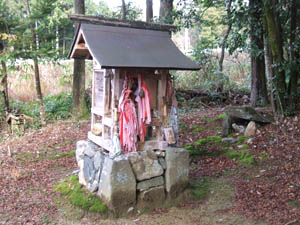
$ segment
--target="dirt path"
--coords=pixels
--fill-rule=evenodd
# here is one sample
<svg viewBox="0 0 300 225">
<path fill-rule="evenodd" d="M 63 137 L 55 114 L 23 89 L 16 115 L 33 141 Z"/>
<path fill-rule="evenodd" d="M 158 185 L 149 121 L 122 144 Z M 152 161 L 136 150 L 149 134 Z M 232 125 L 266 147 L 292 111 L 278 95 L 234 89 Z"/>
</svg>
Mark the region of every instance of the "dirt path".
<svg viewBox="0 0 300 225">
<path fill-rule="evenodd" d="M 229 184 L 228 177 L 221 177 L 207 180 L 205 185 L 208 185 L 204 198 L 201 200 L 185 204 L 178 207 L 168 207 L 152 212 L 147 212 L 133 217 L 118 219 L 101 219 L 101 216 L 91 215 L 93 214 L 85 215 L 82 211 L 80 216 L 76 218 L 70 214 L 61 213 L 57 218 L 56 224 L 73 225 L 85 224 L 88 225 L 96 224 L 107 225 L 159 225 L 216 225 L 220 224 L 229 225 L 262 225 L 265 223 L 255 223 L 242 216 L 234 213 L 234 204 L 232 200 L 233 194 L 234 193 L 232 188 Z M 81 212 L 77 212 L 77 217 Z"/>
</svg>

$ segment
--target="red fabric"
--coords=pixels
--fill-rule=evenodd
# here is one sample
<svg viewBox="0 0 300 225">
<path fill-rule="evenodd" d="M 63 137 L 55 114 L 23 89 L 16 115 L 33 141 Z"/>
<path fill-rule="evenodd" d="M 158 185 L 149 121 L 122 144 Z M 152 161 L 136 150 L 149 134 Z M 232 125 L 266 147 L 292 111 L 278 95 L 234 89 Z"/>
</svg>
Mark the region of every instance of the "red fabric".
<svg viewBox="0 0 300 225">
<path fill-rule="evenodd" d="M 136 147 L 137 139 L 138 134 L 141 142 L 144 142 L 145 137 L 146 133 L 146 124 L 151 124 L 151 115 L 150 96 L 149 91 L 146 85 L 143 81 L 143 77 L 140 73 L 138 76 L 138 88 L 136 92 L 136 101 L 138 105 L 138 118 L 137 116 L 134 102 L 130 97 L 132 91 L 128 89 L 128 82 L 132 82 L 132 78 L 127 76 L 125 73 L 125 78 L 122 93 L 119 101 L 119 105 L 118 109 L 120 113 L 119 129 L 120 141 L 121 146 L 124 154 L 137 151 Z M 141 91 L 145 92 L 143 98 L 139 95 Z"/>
<path fill-rule="evenodd" d="M 130 97 L 130 95 L 132 91 L 127 89 L 128 76 L 125 76 L 125 79 L 123 88 L 119 104 L 120 120 L 119 129 L 120 127 L 120 143 L 123 150 L 123 153 L 133 152 L 137 151 L 136 147 L 138 128 L 138 124 L 136 112 L 134 103 Z"/>
<path fill-rule="evenodd" d="M 141 142 L 144 142 L 145 137 L 146 133 L 146 124 L 150 124 L 151 122 L 151 115 L 150 96 L 149 91 L 146 85 L 143 80 L 143 77 L 140 73 L 138 76 L 138 87 L 136 100 L 138 104 L 138 113 L 139 131 L 139 135 Z M 145 92 L 144 93 L 144 97 L 141 97 L 140 94 L 141 91 Z"/>
</svg>

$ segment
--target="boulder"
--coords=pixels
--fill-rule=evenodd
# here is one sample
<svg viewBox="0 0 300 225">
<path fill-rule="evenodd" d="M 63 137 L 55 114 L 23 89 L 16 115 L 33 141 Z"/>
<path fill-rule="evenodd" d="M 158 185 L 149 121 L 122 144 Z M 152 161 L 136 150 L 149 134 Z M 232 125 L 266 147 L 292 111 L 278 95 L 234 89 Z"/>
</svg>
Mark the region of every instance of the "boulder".
<svg viewBox="0 0 300 225">
<path fill-rule="evenodd" d="M 108 208 L 118 213 L 127 212 L 128 208 L 135 204 L 136 200 L 136 180 L 130 165 L 126 157 L 122 156 L 119 156 L 114 159 L 110 159 L 109 157 L 106 157 L 103 165 L 103 169 L 101 174 L 98 192 L 99 197 L 104 201 Z"/>
<path fill-rule="evenodd" d="M 165 159 L 167 168 L 165 172 L 165 184 L 167 193 L 168 193 L 171 198 L 176 198 L 187 186 L 189 182 L 189 177 L 188 179 L 189 171 L 189 155 L 188 151 L 182 148 L 168 147 L 166 150 L 166 157 Z"/>
<path fill-rule="evenodd" d="M 231 107 L 226 107 L 224 111 L 228 117 L 241 119 L 245 120 L 258 122 L 263 123 L 270 123 L 274 120 L 273 119 L 270 115 L 263 115 L 257 112 L 254 108 L 250 107 L 234 106 L 229 106 Z"/>
<path fill-rule="evenodd" d="M 245 132 L 245 127 L 242 125 L 237 125 L 235 122 L 234 124 L 233 122 L 232 127 L 237 133 L 242 134 Z"/>
<path fill-rule="evenodd" d="M 153 209 L 158 207 L 162 207 L 163 203 L 164 205 L 165 197 L 165 193 L 164 186 L 157 186 L 159 187 L 154 187 L 147 190 L 143 191 L 139 193 L 137 202 L 138 208 L 145 209 L 143 208 Z"/>
<path fill-rule="evenodd" d="M 141 190 L 140 191 L 148 189 L 152 187 L 154 187 L 164 185 L 164 180 L 163 176 L 158 176 L 160 177 L 157 177 L 147 180 L 142 181 L 137 183 L 137 190 Z"/>
<path fill-rule="evenodd" d="M 247 127 L 244 133 L 245 136 L 254 136 L 256 133 L 256 126 L 255 122 L 251 121 L 247 126 Z"/>
<path fill-rule="evenodd" d="M 137 180 L 140 181 L 148 179 L 159 176 L 161 176 L 164 172 L 162 167 L 159 163 L 156 154 L 152 151 L 148 150 L 150 151 L 144 151 L 140 153 L 134 153 L 129 155 L 129 160 L 132 166 L 133 171 Z"/>
<path fill-rule="evenodd" d="M 223 121 L 223 125 L 222 123 L 223 129 L 223 136 L 228 136 L 232 131 L 232 123 L 236 123 L 240 125 L 246 125 L 249 121 L 253 121 L 259 123 L 265 124 L 270 123 L 274 121 L 274 119 L 271 115 L 265 114 L 263 115 L 257 112 L 254 108 L 250 107 L 236 106 L 229 106 L 231 107 L 226 107 L 224 111 L 226 113 L 226 117 Z"/>
</svg>

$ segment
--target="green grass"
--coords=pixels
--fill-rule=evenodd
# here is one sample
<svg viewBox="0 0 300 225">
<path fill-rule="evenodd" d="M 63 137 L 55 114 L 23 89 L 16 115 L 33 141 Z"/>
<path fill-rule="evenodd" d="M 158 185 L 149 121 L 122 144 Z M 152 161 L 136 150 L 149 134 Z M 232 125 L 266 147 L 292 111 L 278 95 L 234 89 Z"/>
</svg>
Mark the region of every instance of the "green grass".
<svg viewBox="0 0 300 225">
<path fill-rule="evenodd" d="M 207 195 L 209 191 L 209 185 L 205 180 L 205 179 L 201 181 L 196 183 L 192 183 L 189 187 L 191 189 L 192 195 L 195 200 L 199 200 L 204 199 Z"/>
<path fill-rule="evenodd" d="M 195 143 L 191 144 L 187 144 L 183 147 L 189 151 L 190 156 L 216 156 L 221 155 L 225 153 L 223 150 L 217 151 L 209 151 L 208 148 L 210 145 L 214 144 L 218 146 L 222 142 L 222 138 L 219 136 L 208 136 L 210 137 L 198 139 Z"/>
<path fill-rule="evenodd" d="M 71 203 L 71 205 L 75 206 L 88 212 L 103 213 L 107 213 L 108 209 L 107 208 L 102 202 L 102 201 L 93 194 L 86 193 L 88 192 L 84 190 L 83 191 L 82 185 L 78 183 L 78 176 L 74 175 L 75 176 L 72 176 L 67 180 L 62 181 L 62 182 L 54 187 L 54 191 L 61 193 L 63 197 Z"/>
</svg>

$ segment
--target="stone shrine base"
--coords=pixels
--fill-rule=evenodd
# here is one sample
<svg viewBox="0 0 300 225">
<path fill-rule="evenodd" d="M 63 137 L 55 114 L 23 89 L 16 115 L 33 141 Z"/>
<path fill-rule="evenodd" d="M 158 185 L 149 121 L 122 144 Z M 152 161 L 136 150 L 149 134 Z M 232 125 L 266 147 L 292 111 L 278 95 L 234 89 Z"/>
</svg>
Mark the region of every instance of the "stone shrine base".
<svg viewBox="0 0 300 225">
<path fill-rule="evenodd" d="M 187 150 L 181 148 L 167 147 L 166 150 L 151 150 L 132 153 L 118 156 L 113 159 L 99 147 L 90 141 L 77 141 L 76 152 L 76 158 L 79 168 L 79 182 L 87 187 L 90 192 L 97 192 L 97 196 L 117 215 L 125 215 L 132 211 L 136 210 L 160 208 L 169 203 L 176 203 L 184 201 L 190 197 L 186 189 L 189 182 L 188 176 L 189 172 L 189 155 Z"/>
</svg>

